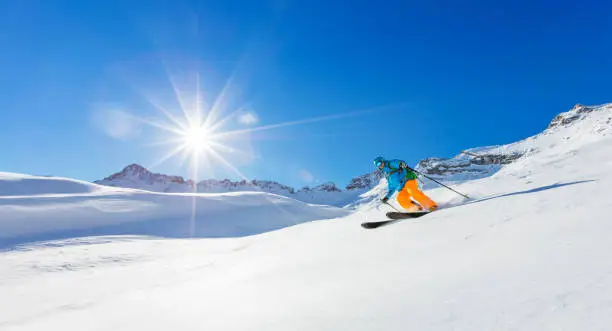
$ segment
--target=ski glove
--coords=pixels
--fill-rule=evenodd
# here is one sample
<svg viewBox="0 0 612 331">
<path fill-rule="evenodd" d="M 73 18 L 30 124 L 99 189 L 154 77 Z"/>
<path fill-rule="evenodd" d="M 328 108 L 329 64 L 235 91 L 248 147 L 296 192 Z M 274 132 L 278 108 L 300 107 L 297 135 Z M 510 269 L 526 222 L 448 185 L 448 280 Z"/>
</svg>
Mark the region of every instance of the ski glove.
<svg viewBox="0 0 612 331">
<path fill-rule="evenodd" d="M 382 204 L 383 203 L 388 203 L 386 202 L 390 199 L 387 197 L 385 197 L 381 199 Z"/>
</svg>

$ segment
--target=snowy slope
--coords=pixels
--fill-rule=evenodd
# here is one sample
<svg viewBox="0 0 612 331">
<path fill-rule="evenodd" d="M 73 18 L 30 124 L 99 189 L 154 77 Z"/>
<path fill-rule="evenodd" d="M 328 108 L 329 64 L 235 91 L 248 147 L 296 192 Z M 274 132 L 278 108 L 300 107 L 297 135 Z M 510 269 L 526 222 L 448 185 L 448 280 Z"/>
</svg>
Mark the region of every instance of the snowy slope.
<svg viewBox="0 0 612 331">
<path fill-rule="evenodd" d="M 543 132 L 514 143 L 504 145 L 473 148 L 467 149 L 458 155 L 450 159 L 438 158 L 429 158 L 420 162 L 415 168 L 420 171 L 436 179 L 448 182 L 460 182 L 489 177 L 495 174 L 509 164 L 521 161 L 554 146 L 561 146 L 560 153 L 566 152 L 591 142 L 598 141 L 612 133 L 612 104 L 607 104 L 596 106 L 586 106 L 577 104 L 571 110 L 561 113 L 554 118 Z M 428 181 L 424 186 L 428 188 L 435 187 L 435 183 Z"/>
<path fill-rule="evenodd" d="M 302 222 L 347 215 L 348 211 L 333 207 L 313 205 L 269 193 L 247 192 L 216 194 L 167 194 L 108 187 L 62 178 L 37 177 L 8 173 L 0 173 L 0 219 L 0 250 L 15 244 L 36 240 L 45 240 L 90 235 L 116 235 L 120 234 L 151 235 L 170 237 L 214 237 L 251 235 L 297 224 Z"/>
<path fill-rule="evenodd" d="M 79 194 L 105 191 L 104 187 L 86 182 L 77 180 L 55 177 L 44 177 L 4 172 L 0 172 L 0 197 L 7 196 L 49 195 L 58 194 Z"/>
<path fill-rule="evenodd" d="M 510 150 L 526 148 L 530 152 L 490 176 L 457 184 L 456 188 L 476 198 L 463 206 L 454 193 L 438 188 L 426 192 L 447 207 L 417 220 L 405 221 L 374 230 L 364 230 L 358 225 L 365 220 L 380 220 L 385 209 L 372 202 L 362 205 L 358 211 L 346 217 L 310 222 L 250 237 L 213 239 L 149 239 L 138 237 L 93 237 L 24 245 L 17 250 L 0 253 L 0 329 L 11 331 L 52 330 L 326 330 L 612 330 L 612 259 L 607 257 L 612 249 L 611 193 L 612 181 L 612 142 L 608 120 L 611 111 L 605 110 L 505 148 Z M 383 188 L 379 186 L 365 196 Z"/>
</svg>

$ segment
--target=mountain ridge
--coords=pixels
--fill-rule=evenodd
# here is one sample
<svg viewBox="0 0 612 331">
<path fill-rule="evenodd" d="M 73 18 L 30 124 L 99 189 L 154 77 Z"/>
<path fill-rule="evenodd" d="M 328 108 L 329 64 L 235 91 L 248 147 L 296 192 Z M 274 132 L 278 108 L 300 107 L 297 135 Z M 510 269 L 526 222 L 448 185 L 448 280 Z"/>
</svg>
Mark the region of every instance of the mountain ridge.
<svg viewBox="0 0 612 331">
<path fill-rule="evenodd" d="M 344 189 L 338 188 L 334 182 L 328 181 L 312 187 L 306 186 L 298 189 L 285 185 L 273 180 L 266 180 L 254 179 L 250 180 L 210 179 L 206 179 L 196 182 L 178 175 L 170 175 L 152 172 L 145 167 L 137 163 L 133 163 L 126 166 L 120 171 L 112 174 L 104 179 L 93 181 L 97 184 L 104 184 L 112 187 L 112 182 L 135 180 L 141 181 L 149 184 L 160 183 L 166 183 L 185 184 L 192 188 L 197 185 L 200 188 L 214 188 L 218 186 L 229 188 L 233 188 L 247 186 L 251 186 L 265 188 L 275 187 L 293 194 L 303 191 L 307 192 L 316 191 L 339 192 L 372 187 L 373 178 L 379 177 L 374 172 L 355 177 L 347 185 Z"/>
<path fill-rule="evenodd" d="M 307 202 L 326 203 L 334 202 L 345 205 L 378 185 L 383 177 L 375 171 L 354 177 L 344 188 L 338 188 L 334 182 L 326 182 L 314 187 L 305 187 L 297 189 L 272 180 L 254 180 L 207 179 L 197 182 L 183 177 L 152 172 L 141 165 L 134 163 L 127 166 L 122 170 L 94 183 L 109 186 L 144 189 L 161 192 L 186 192 L 213 193 L 243 191 L 261 191 L 278 194 L 303 200 Z M 612 103 L 593 106 L 586 106 L 578 103 L 568 111 L 560 113 L 553 118 L 542 132 L 510 144 L 471 148 L 462 151 L 456 156 L 449 158 L 432 157 L 419 161 L 415 167 L 416 170 L 439 180 L 444 180 L 448 182 L 459 182 L 487 177 L 496 173 L 504 166 L 519 160 L 529 153 L 534 152 L 525 142 L 557 131 L 562 128 L 570 127 L 596 111 L 612 111 Z M 598 132 L 605 132 L 607 127 L 604 123 Z M 612 120 L 612 115 L 608 120 L 608 127 Z M 423 184 L 426 189 L 432 184 Z M 320 192 L 324 196 L 317 196 Z M 525 147 L 521 148 L 522 143 Z"/>
<path fill-rule="evenodd" d="M 363 230 L 360 223 L 385 219 L 384 212 L 392 209 L 376 200 L 383 183 L 364 195 L 374 199 L 354 211 L 326 206 L 317 206 L 270 194 L 169 194 L 105 188 L 86 195 L 11 197 L 0 199 L 0 247 L 8 248 L 0 265 L 1 325 L 16 330 L 81 330 L 93 325 L 99 330 L 131 331 L 144 329 L 199 330 L 347 330 L 356 331 L 416 329 L 421 330 L 608 330 L 612 324 L 612 264 L 608 256 L 612 246 L 610 236 L 612 141 L 609 122 L 612 112 L 605 111 L 552 128 L 548 133 L 509 145 L 479 149 L 488 154 L 527 152 L 490 177 L 461 183 L 453 186 L 473 199 L 467 202 L 455 193 L 440 187 L 426 191 L 442 208 L 418 220 L 406 220 L 378 230 Z M 40 193 L 40 183 L 20 182 L 36 191 L 20 190 L 25 194 Z M 5 175 L 4 182 L 12 185 L 26 176 Z"/>
</svg>

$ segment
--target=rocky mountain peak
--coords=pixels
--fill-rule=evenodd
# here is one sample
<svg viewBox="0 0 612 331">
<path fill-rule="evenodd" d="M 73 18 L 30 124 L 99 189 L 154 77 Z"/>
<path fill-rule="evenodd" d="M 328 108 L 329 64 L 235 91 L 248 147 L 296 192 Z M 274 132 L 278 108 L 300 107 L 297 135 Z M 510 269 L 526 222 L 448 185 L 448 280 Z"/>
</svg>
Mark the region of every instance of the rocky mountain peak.
<svg viewBox="0 0 612 331">
<path fill-rule="evenodd" d="M 124 168 L 119 172 L 115 173 L 108 177 L 104 178 L 101 182 L 124 181 L 140 182 L 149 183 L 149 184 L 162 182 L 175 183 L 183 184 L 185 181 L 183 177 L 179 176 L 170 176 L 162 174 L 157 173 L 153 173 L 144 167 L 138 164 L 130 164 Z"/>
<path fill-rule="evenodd" d="M 544 132 L 512 144 L 474 148 L 465 150 L 450 158 L 431 157 L 418 162 L 415 169 L 427 175 L 446 181 L 461 181 L 481 178 L 490 176 L 500 170 L 503 166 L 511 163 L 531 153 L 538 151 L 533 149 L 539 146 L 533 142 L 544 137 L 555 137 L 557 133 L 562 131 L 564 142 L 579 135 L 594 133 L 600 135 L 611 132 L 612 122 L 612 104 L 596 106 L 587 106 L 577 103 L 573 108 L 554 117 Z M 340 195 L 357 195 L 376 187 L 382 179 L 381 175 L 375 171 L 358 176 L 352 179 L 343 191 L 330 181 L 314 187 L 305 187 L 297 190 L 274 181 L 264 180 L 250 180 L 208 179 L 195 183 L 178 176 L 170 176 L 151 172 L 139 164 L 130 164 L 121 171 L 95 183 L 106 185 L 139 188 L 169 192 L 190 192 L 195 188 L 198 192 L 261 191 L 290 196 L 324 196 L 328 199 L 332 195 L 328 192 L 344 192 Z M 594 120 L 585 122 L 588 127 L 577 126 L 573 124 L 587 119 Z"/>
<path fill-rule="evenodd" d="M 313 190 L 317 191 L 334 192 L 341 192 L 341 190 L 340 189 L 336 187 L 335 183 L 331 182 L 325 182 L 327 183 L 323 183 L 313 188 Z"/>
<path fill-rule="evenodd" d="M 574 122 L 583 118 L 587 114 L 597 110 L 601 108 L 606 108 L 611 106 L 607 105 L 601 107 L 593 106 L 587 106 L 580 104 L 576 104 L 572 109 L 566 112 L 561 113 L 554 117 L 547 128 L 548 129 L 555 128 L 561 126 L 566 126 Z"/>
<path fill-rule="evenodd" d="M 371 189 L 376 186 L 379 182 L 382 177 L 379 172 L 375 171 L 370 173 L 369 173 L 353 178 L 347 186 L 346 185 L 346 190 Z"/>
</svg>

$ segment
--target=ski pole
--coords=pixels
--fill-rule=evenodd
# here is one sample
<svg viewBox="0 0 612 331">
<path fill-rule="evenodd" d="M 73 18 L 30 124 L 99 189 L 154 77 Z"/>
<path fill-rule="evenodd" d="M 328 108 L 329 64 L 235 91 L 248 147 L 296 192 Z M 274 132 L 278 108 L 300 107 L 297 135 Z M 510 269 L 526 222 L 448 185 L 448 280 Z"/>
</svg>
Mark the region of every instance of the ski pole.
<svg viewBox="0 0 612 331">
<path fill-rule="evenodd" d="M 466 195 L 457 191 L 446 185 L 424 174 L 411 168 L 409 168 L 410 170 L 415 172 L 427 178 L 452 191 L 468 199 L 469 199 L 469 196 Z"/>
<path fill-rule="evenodd" d="M 402 211 L 400 211 L 392 205 L 387 202 L 384 203 L 388 205 L 398 212 L 402 213 L 400 212 Z"/>
</svg>

